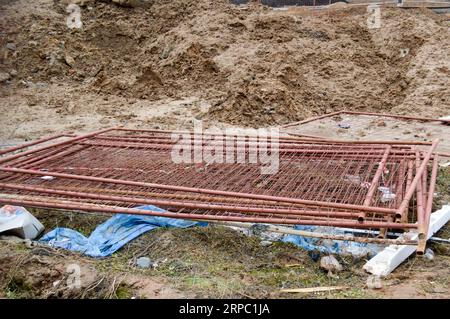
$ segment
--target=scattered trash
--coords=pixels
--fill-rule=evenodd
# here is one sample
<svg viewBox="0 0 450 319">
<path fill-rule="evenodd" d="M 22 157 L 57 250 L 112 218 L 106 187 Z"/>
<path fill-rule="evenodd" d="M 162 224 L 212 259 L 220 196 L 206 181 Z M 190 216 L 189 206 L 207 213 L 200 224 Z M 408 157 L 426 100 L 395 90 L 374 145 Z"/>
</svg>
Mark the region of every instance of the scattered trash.
<svg viewBox="0 0 450 319">
<path fill-rule="evenodd" d="M 320 259 L 320 268 L 324 269 L 325 270 L 329 273 L 335 273 L 340 272 L 344 269 L 343 268 L 341 265 L 333 255 L 329 255 L 331 256 L 325 256 Z"/>
<path fill-rule="evenodd" d="M 360 183 L 361 185 L 361 177 L 357 175 L 346 175 L 346 179 L 351 182 L 359 185 Z"/>
<path fill-rule="evenodd" d="M 382 187 L 382 186 L 378 188 L 382 193 L 381 202 L 385 203 L 395 199 L 396 198 L 396 194 L 392 192 L 390 188 L 388 187 Z"/>
<path fill-rule="evenodd" d="M 319 287 L 305 288 L 285 289 L 281 289 L 280 292 L 289 293 L 308 293 L 321 292 L 325 292 L 339 290 L 349 289 L 349 287 L 343 286 L 333 286 L 329 287 Z"/>
<path fill-rule="evenodd" d="M 29 239 L 24 239 L 23 242 L 26 248 L 31 249 L 37 246 L 37 242 L 35 241 L 33 241 Z"/>
<path fill-rule="evenodd" d="M 424 257 L 429 260 L 431 261 L 434 260 L 435 256 L 434 251 L 432 249 L 428 248 L 427 248 L 423 256 Z"/>
<path fill-rule="evenodd" d="M 81 29 L 83 24 L 81 20 L 81 10 L 79 6 L 73 3 L 71 3 L 67 6 L 66 11 L 69 15 L 66 19 L 66 24 L 68 28 L 73 29 Z"/>
<path fill-rule="evenodd" d="M 272 242 L 281 240 L 284 236 L 285 235 L 273 232 L 272 232 L 268 230 L 269 225 L 259 224 L 253 224 L 251 227 L 244 231 L 245 234 L 251 236 L 257 236 L 261 238 L 262 240 L 261 245 L 270 245 Z"/>
<path fill-rule="evenodd" d="M 371 275 L 367 277 L 366 286 L 369 289 L 381 289 L 383 286 L 381 280 L 381 279 L 379 276 Z"/>
<path fill-rule="evenodd" d="M 70 250 L 80 252 L 92 257 L 105 257 L 109 256 L 127 243 L 144 233 L 160 227 L 174 227 L 185 228 L 195 226 L 203 226 L 207 223 L 163 217 L 117 214 L 112 217 L 97 227 L 88 238 L 76 231 L 65 228 L 57 228 L 51 231 L 42 237 L 40 241 L 48 244 L 54 247 L 64 248 Z M 165 212 L 163 209 L 150 205 L 137 207 L 138 209 Z"/>
<path fill-rule="evenodd" d="M 31 214 L 24 208 L 19 206 L 5 205 L 0 210 L 0 233 L 12 234 L 25 239 L 34 239 L 44 230 L 44 226 Z"/>
<path fill-rule="evenodd" d="M 344 129 L 348 129 L 350 128 L 350 124 L 346 123 L 338 123 L 338 125 L 339 127 Z"/>
<path fill-rule="evenodd" d="M 153 264 L 150 259 L 151 258 L 145 257 L 141 257 L 137 259 L 136 263 L 138 267 L 146 269 L 146 268 L 150 268 Z"/>
<path fill-rule="evenodd" d="M 306 237 L 298 235 L 286 235 L 282 241 L 289 242 L 301 247 L 306 250 L 311 251 L 318 251 L 322 253 L 345 255 L 351 255 L 358 258 L 376 255 L 382 248 L 382 246 L 370 243 L 365 243 L 343 240 L 326 240 L 318 238 Z M 314 226 L 309 226 L 297 225 L 293 229 L 322 233 L 341 235 L 348 235 L 350 239 L 353 235 L 349 235 L 342 229 L 336 227 Z"/>
<path fill-rule="evenodd" d="M 52 180 L 56 178 L 52 176 L 51 176 L 41 176 L 40 178 L 44 180 Z"/>
<path fill-rule="evenodd" d="M 402 48 L 404 49 L 400 49 L 400 58 L 406 57 L 409 53 L 410 49 L 409 51 L 409 48 Z"/>
</svg>

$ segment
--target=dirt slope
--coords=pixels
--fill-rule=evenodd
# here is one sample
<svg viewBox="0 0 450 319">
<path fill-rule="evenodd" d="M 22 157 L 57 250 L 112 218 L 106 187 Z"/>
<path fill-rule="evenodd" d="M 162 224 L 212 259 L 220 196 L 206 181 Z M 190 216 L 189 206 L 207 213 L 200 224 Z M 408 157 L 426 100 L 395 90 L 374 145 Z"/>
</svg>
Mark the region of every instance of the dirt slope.
<svg viewBox="0 0 450 319">
<path fill-rule="evenodd" d="M 41 111 L 50 108 L 64 121 L 66 115 L 96 117 L 96 123 L 108 117 L 123 118 L 130 122 L 140 122 L 142 117 L 133 104 L 140 101 L 167 101 L 195 97 L 211 106 L 208 110 L 197 112 L 194 116 L 214 122 L 219 121 L 236 125 L 262 126 L 284 123 L 339 109 L 382 111 L 436 116 L 450 113 L 450 54 L 448 24 L 439 16 L 425 10 L 381 9 L 381 29 L 367 29 L 367 9 L 342 6 L 316 11 L 301 9 L 281 11 L 255 5 L 244 7 L 233 6 L 225 0 L 179 0 L 145 1 L 145 6 L 125 7 L 106 1 L 80 0 L 82 29 L 69 29 L 66 25 L 66 0 L 42 0 L 36 1 L 1 1 L 0 70 L 9 80 L 0 85 L 0 97 L 5 99 L 0 107 L 8 113 L 13 106 L 5 105 L 25 97 L 20 113 L 26 113 L 27 108 Z M 98 110 L 96 105 L 105 101 L 107 105 Z M 151 112 L 152 104 L 144 103 L 144 107 Z M 44 94 L 37 100 L 35 89 Z M 8 43 L 14 43 L 14 49 L 8 48 Z"/>
</svg>

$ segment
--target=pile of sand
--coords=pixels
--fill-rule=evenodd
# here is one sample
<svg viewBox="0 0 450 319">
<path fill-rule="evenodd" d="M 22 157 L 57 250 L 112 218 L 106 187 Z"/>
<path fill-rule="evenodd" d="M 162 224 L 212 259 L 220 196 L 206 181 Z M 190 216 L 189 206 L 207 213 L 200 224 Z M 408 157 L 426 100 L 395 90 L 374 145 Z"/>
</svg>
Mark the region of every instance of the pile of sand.
<svg viewBox="0 0 450 319">
<path fill-rule="evenodd" d="M 367 25 L 368 14 L 365 8 L 340 7 L 323 10 L 276 10 L 253 4 L 243 7 L 230 4 L 225 0 L 181 0 L 141 1 L 146 5 L 124 6 L 107 1 L 80 0 L 82 30 L 68 29 L 66 25 L 66 1 L 41 0 L 29 5 L 23 0 L 16 1 L 13 5 L 1 6 L 0 37 L 0 72 L 10 74 L 10 85 L 2 85 L 1 92 L 19 86 L 22 81 L 44 82 L 69 84 L 81 92 L 94 92 L 130 98 L 156 100 L 167 98 L 178 99 L 196 95 L 213 105 L 202 117 L 238 125 L 262 126 L 285 123 L 340 109 L 382 111 L 436 116 L 450 113 L 450 90 L 449 79 L 450 65 L 449 30 L 442 18 L 426 10 L 403 10 L 396 8 L 381 8 L 381 29 L 369 29 Z M 32 12 L 16 9 L 34 5 Z M 14 43 L 14 51 L 7 47 L 7 43 Z"/>
</svg>

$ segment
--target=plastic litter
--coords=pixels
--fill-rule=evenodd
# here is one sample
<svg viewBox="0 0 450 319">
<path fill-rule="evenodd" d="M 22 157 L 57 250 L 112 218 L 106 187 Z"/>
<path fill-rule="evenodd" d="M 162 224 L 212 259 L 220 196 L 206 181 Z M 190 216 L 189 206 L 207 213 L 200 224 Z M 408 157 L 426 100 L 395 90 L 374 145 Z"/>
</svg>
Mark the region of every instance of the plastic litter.
<svg viewBox="0 0 450 319">
<path fill-rule="evenodd" d="M 434 260 L 435 255 L 433 250 L 429 248 L 428 247 L 425 251 L 425 254 L 423 256 L 427 259 L 431 261 Z"/>
<path fill-rule="evenodd" d="M 5 205 L 0 210 L 0 233 L 4 233 L 8 235 L 14 235 L 24 239 L 34 239 L 44 230 L 44 226 L 30 213 L 24 208 L 19 206 Z"/>
<path fill-rule="evenodd" d="M 195 226 L 205 226 L 207 223 L 163 217 L 130 215 L 126 214 L 117 214 L 98 226 L 91 234 L 88 238 L 78 232 L 71 229 L 63 228 L 57 228 L 51 231 L 42 237 L 40 241 L 48 244 L 52 246 L 80 252 L 92 257 L 105 257 L 109 256 L 129 242 L 144 233 L 160 227 L 172 227 L 185 228 Z M 163 209 L 150 205 L 136 207 L 140 209 L 166 212 Z"/>
<path fill-rule="evenodd" d="M 379 187 L 378 190 L 382 192 L 381 202 L 385 203 L 395 199 L 396 195 L 396 194 L 391 191 L 390 188 L 386 187 Z"/>
<path fill-rule="evenodd" d="M 333 240 L 316 238 L 312 238 L 295 235 L 285 235 L 282 241 L 292 243 L 309 251 L 319 251 L 322 253 L 333 254 L 350 255 L 357 257 L 374 256 L 384 247 L 382 246 L 370 243 L 363 243 L 348 241 Z M 313 226 L 296 225 L 294 229 L 317 232 L 348 235 L 348 233 L 341 229 L 335 227 Z"/>
<path fill-rule="evenodd" d="M 137 259 L 136 263 L 138 267 L 143 268 L 150 268 L 151 265 L 152 267 L 152 263 L 150 259 L 151 258 L 145 257 L 141 257 Z"/>
<path fill-rule="evenodd" d="M 350 128 L 350 124 L 346 123 L 340 123 L 338 124 L 339 128 L 348 129 Z"/>
</svg>

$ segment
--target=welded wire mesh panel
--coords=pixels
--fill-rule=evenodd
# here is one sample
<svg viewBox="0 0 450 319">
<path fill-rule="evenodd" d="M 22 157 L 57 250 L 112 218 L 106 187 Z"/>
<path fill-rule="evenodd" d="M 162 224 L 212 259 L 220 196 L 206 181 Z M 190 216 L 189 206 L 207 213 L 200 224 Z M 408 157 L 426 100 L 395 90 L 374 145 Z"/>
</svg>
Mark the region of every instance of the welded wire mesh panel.
<svg viewBox="0 0 450 319">
<path fill-rule="evenodd" d="M 410 145 L 391 145 L 387 143 L 349 143 L 318 141 L 288 137 L 272 137 L 265 140 L 273 142 L 270 147 L 254 136 L 212 134 L 176 133 L 167 131 L 111 129 L 71 138 L 45 147 L 40 147 L 0 158 L 0 202 L 52 208 L 119 213 L 148 214 L 197 219 L 265 222 L 274 223 L 341 226 L 363 228 L 417 228 L 405 207 L 413 196 L 422 198 L 422 207 L 428 199 L 426 192 L 429 182 L 424 179 L 422 166 L 426 166 L 432 150 L 426 153 Z M 262 166 L 273 165 L 267 161 L 249 161 L 253 157 L 261 155 L 261 149 L 268 159 L 277 161 L 275 169 L 269 173 L 262 171 Z M 148 204 L 158 206 L 169 211 L 165 213 L 139 210 L 139 206 Z M 184 149 L 183 161 L 174 159 L 174 147 Z M 234 151 L 230 157 L 230 149 L 216 147 L 225 141 Z M 421 191 L 412 194 L 419 182 L 418 171 L 420 175 Z M 200 151 L 202 160 L 195 160 Z M 207 156 L 215 160 L 204 161 Z"/>
</svg>

